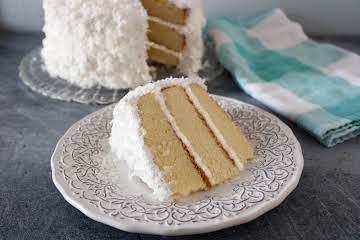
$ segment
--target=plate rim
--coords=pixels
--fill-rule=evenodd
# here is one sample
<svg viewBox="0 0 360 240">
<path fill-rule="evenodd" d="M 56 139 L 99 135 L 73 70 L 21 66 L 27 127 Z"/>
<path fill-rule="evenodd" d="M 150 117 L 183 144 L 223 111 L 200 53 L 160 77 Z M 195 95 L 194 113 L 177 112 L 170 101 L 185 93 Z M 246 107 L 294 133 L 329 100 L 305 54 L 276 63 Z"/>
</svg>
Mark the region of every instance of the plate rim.
<svg viewBox="0 0 360 240">
<path fill-rule="evenodd" d="M 246 212 L 236 217 L 221 220 L 217 219 L 209 222 L 200 222 L 193 225 L 161 227 L 157 224 L 152 223 L 136 222 L 136 224 L 128 224 L 92 210 L 88 207 L 81 204 L 77 197 L 72 193 L 70 189 L 65 189 L 62 185 L 63 177 L 58 174 L 55 168 L 56 157 L 61 153 L 61 146 L 64 142 L 69 134 L 83 121 L 101 113 L 112 107 L 115 103 L 102 108 L 85 116 L 70 126 L 68 129 L 58 141 L 51 157 L 51 161 L 52 181 L 65 200 L 88 217 L 96 221 L 116 228 L 120 230 L 134 233 L 158 235 L 171 236 L 189 235 L 206 233 L 220 230 L 249 222 L 259 217 L 280 205 L 294 190 L 297 186 L 300 180 L 303 170 L 304 164 L 304 160 L 301 146 L 291 128 L 275 115 L 251 104 L 246 103 L 236 99 L 229 97 L 211 94 L 211 95 L 220 100 L 230 101 L 234 103 L 249 106 L 257 111 L 266 115 L 270 115 L 275 121 L 276 119 L 283 130 L 290 134 L 294 141 L 295 150 L 294 154 L 296 155 L 298 170 L 294 172 L 293 177 L 289 179 L 287 185 L 281 190 L 276 198 L 272 198 L 264 204 L 254 207 L 252 211 Z"/>
</svg>

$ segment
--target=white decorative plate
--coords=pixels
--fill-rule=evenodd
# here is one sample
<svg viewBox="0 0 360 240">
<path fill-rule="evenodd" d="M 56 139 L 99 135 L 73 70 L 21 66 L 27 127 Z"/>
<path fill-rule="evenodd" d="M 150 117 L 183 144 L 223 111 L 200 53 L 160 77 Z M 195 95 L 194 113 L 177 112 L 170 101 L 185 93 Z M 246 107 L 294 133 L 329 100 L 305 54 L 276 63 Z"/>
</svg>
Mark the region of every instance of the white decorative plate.
<svg viewBox="0 0 360 240">
<path fill-rule="evenodd" d="M 116 158 L 109 152 L 108 140 L 110 135 L 113 105 L 104 108 L 84 118 L 71 127 L 58 143 L 51 160 L 53 181 L 66 200 L 89 217 L 95 220 L 123 230 L 133 232 L 166 235 L 182 235 L 209 232 L 240 224 L 253 220 L 281 203 L 297 185 L 303 169 L 303 158 L 300 145 L 291 130 L 276 117 L 256 107 L 224 97 L 214 96 L 246 134 L 255 148 L 256 158 L 238 178 L 214 188 L 206 192 L 196 194 L 180 202 L 166 203 L 160 203 L 148 197 L 151 191 L 142 182 L 128 179 L 126 165 L 111 165 Z"/>
</svg>

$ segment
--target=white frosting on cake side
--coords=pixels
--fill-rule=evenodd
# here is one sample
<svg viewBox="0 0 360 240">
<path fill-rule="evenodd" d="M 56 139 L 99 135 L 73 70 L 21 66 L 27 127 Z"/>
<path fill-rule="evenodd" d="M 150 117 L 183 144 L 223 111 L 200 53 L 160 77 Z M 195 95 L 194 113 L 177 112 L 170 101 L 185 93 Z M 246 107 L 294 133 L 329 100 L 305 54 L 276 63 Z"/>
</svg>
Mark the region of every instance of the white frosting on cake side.
<svg viewBox="0 0 360 240">
<path fill-rule="evenodd" d="M 109 88 L 131 88 L 152 81 L 146 61 L 146 33 L 148 28 L 147 15 L 140 2 L 132 0 L 111 0 L 107 1 L 101 0 L 44 0 L 45 23 L 44 30 L 46 37 L 43 41 L 42 55 L 47 69 L 51 76 L 63 78 L 82 87 L 87 88 L 99 85 Z"/>
<path fill-rule="evenodd" d="M 203 9 L 202 0 L 168 0 L 173 3 L 180 8 L 185 8 L 189 9 L 189 15 L 185 26 L 183 26 L 164 21 L 156 17 L 150 17 L 151 20 L 172 28 L 181 33 L 185 35 L 186 41 L 186 45 L 184 50 L 181 54 L 180 59 L 180 63 L 178 67 L 180 71 L 186 74 L 191 75 L 198 72 L 201 68 L 202 64 L 202 60 L 204 49 L 202 34 L 202 29 L 205 25 L 206 21 L 204 16 Z"/>
<path fill-rule="evenodd" d="M 134 98 L 123 101 L 120 101 L 114 110 L 112 123 L 113 123 L 110 141 L 111 151 L 121 160 L 127 164 L 129 171 L 129 177 L 138 177 L 153 190 L 153 197 L 162 201 L 170 199 L 171 193 L 167 183 L 164 181 L 162 173 L 153 161 L 153 158 L 151 152 L 145 144 L 144 141 L 144 136 L 145 132 L 141 125 L 141 122 L 138 114 L 137 101 L 139 99 Z M 120 164 L 122 163 L 114 160 L 114 164 Z"/>
<path fill-rule="evenodd" d="M 179 66 L 179 70 L 186 74 L 191 75 L 198 72 L 201 68 L 202 64 L 202 60 L 204 49 L 202 34 L 202 29 L 206 23 L 203 11 L 202 0 L 170 0 L 180 7 L 183 6 L 189 8 L 189 16 L 186 25 L 183 30 L 186 37 L 186 46 Z"/>
</svg>

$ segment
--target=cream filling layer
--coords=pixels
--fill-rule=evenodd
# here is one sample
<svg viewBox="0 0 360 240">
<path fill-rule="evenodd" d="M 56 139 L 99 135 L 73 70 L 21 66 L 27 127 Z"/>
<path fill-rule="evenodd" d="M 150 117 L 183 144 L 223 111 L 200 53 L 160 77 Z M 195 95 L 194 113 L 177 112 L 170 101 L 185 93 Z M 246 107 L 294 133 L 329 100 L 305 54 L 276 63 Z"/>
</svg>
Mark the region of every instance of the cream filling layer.
<svg viewBox="0 0 360 240">
<path fill-rule="evenodd" d="M 244 169 L 244 165 L 243 163 L 231 146 L 228 145 L 226 140 L 221 132 L 217 127 L 206 110 L 202 107 L 201 103 L 192 91 L 189 85 L 185 85 L 185 90 L 187 94 L 197 110 L 201 114 L 208 126 L 215 136 L 229 156 L 234 162 L 236 166 L 239 170 L 243 170 Z"/>
<path fill-rule="evenodd" d="M 171 114 L 168 109 L 165 102 L 164 97 L 162 93 L 160 88 L 156 90 L 155 95 L 156 96 L 162 110 L 168 121 L 172 127 L 175 133 L 185 146 L 197 165 L 203 172 L 206 176 L 210 182 L 214 182 L 214 179 L 211 172 L 208 167 L 204 163 L 199 155 L 193 147 L 191 143 L 188 139 L 181 131 L 177 124 L 175 119 Z"/>
<path fill-rule="evenodd" d="M 177 57 L 181 60 L 181 59 L 183 55 L 181 54 L 183 53 L 177 52 L 166 47 L 162 45 L 149 41 L 147 41 L 146 44 L 148 47 L 152 47 L 158 49 L 167 53 L 173 55 Z"/>
<path fill-rule="evenodd" d="M 157 17 L 151 16 L 149 16 L 148 19 L 157 23 L 173 29 L 182 34 L 186 34 L 186 25 L 180 25 L 168 22 L 161 19 Z"/>
</svg>

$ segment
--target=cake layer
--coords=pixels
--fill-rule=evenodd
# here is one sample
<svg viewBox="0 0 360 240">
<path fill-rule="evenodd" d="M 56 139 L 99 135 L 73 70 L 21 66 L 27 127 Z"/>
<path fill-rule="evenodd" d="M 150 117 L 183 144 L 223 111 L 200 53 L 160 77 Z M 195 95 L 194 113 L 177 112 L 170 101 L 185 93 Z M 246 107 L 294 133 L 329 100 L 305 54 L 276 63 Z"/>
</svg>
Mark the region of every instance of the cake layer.
<svg viewBox="0 0 360 240">
<path fill-rule="evenodd" d="M 185 36 L 177 31 L 173 28 L 160 23 L 160 22 L 150 19 L 149 21 L 149 25 L 148 36 L 149 40 L 156 43 L 164 46 L 175 51 L 180 52 L 185 48 L 186 41 Z"/>
<path fill-rule="evenodd" d="M 203 111 L 202 115 L 207 122 L 210 127 L 212 124 L 213 131 L 234 161 L 241 161 L 236 164 L 240 167 L 241 165 L 246 163 L 250 159 L 254 158 L 254 154 L 253 149 L 243 133 L 241 131 L 235 124 L 230 117 L 207 92 L 207 91 L 200 86 L 196 84 L 191 84 L 189 88 L 196 99 L 192 99 L 193 101 L 198 103 L 194 105 L 201 104 L 197 107 L 202 109 Z"/>
<path fill-rule="evenodd" d="M 211 185 L 215 185 L 223 182 L 239 174 L 239 170 L 235 165 L 224 149 L 222 147 L 215 136 L 209 128 L 204 120 L 190 100 L 186 93 L 184 88 L 180 86 L 172 86 L 162 90 L 166 106 L 171 114 L 174 118 L 179 129 L 188 140 L 199 158 L 201 162 L 199 165 L 197 160 L 198 167 L 206 174 Z"/>
<path fill-rule="evenodd" d="M 146 10 L 150 16 L 154 16 L 175 24 L 185 25 L 188 15 L 188 10 L 179 8 L 168 0 L 141 0 L 141 2 L 143 6 Z"/>
<path fill-rule="evenodd" d="M 161 48 L 157 48 L 152 45 L 150 45 L 147 51 L 148 57 L 148 59 L 164 64 L 171 65 L 178 65 L 180 61 L 179 57 L 173 54 L 163 50 Z"/>
<path fill-rule="evenodd" d="M 139 98 L 138 109 L 142 127 L 145 131 L 144 142 L 150 150 L 152 154 L 153 160 L 162 172 L 165 180 L 169 185 L 171 191 L 175 198 L 178 196 L 186 196 L 193 192 L 203 190 L 207 187 L 206 186 L 199 172 L 196 168 L 192 161 L 192 158 L 187 151 L 182 143 L 178 138 L 163 112 L 155 94 L 149 93 Z"/>
</svg>

